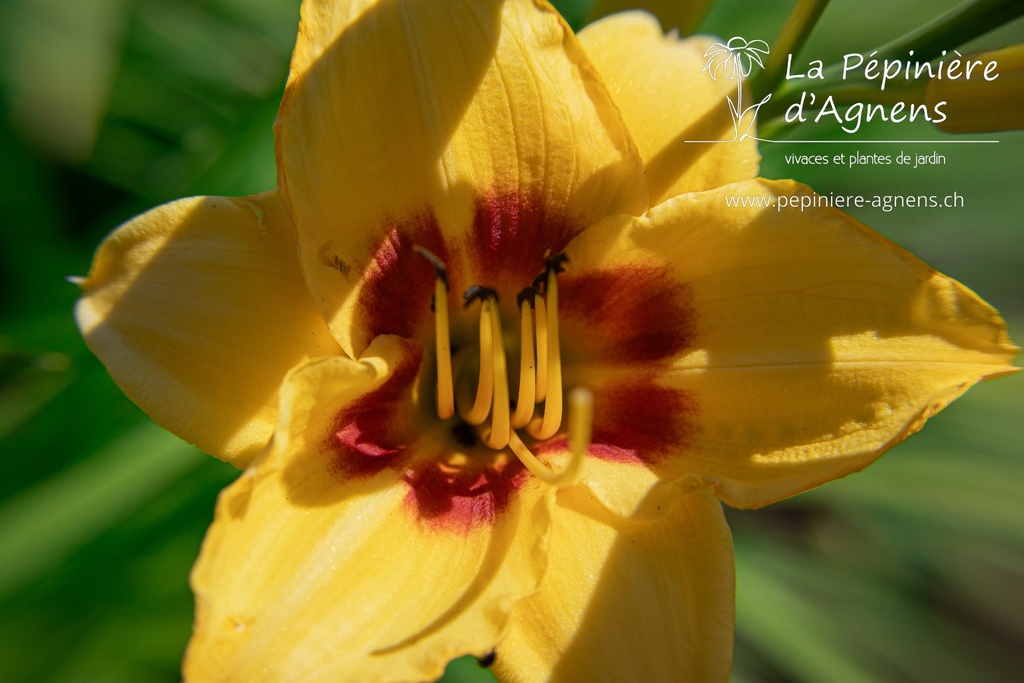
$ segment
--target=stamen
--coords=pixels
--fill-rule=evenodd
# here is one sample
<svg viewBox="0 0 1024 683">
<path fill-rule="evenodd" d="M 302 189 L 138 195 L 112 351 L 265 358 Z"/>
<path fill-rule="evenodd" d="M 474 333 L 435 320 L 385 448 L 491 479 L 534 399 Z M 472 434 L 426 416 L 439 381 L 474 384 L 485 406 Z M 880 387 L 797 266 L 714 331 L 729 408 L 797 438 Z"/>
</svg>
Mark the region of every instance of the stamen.
<svg viewBox="0 0 1024 683">
<path fill-rule="evenodd" d="M 499 308 L 495 299 L 490 307 L 489 313 L 493 343 L 493 399 L 491 417 L 491 427 L 484 440 L 486 445 L 491 448 L 497 450 L 503 449 L 508 444 L 510 432 L 509 403 L 509 391 L 507 373 L 507 366 Z"/>
<path fill-rule="evenodd" d="M 447 295 L 448 291 L 446 283 L 439 278 L 435 284 L 435 337 L 437 376 L 437 413 L 440 419 L 446 420 L 452 417 L 454 413 L 454 395 Z"/>
<path fill-rule="evenodd" d="M 509 447 L 530 472 L 549 485 L 559 487 L 573 484 L 578 474 L 581 464 L 591 442 L 593 418 L 593 398 L 591 392 L 584 388 L 578 388 L 569 393 L 569 421 L 570 429 L 568 437 L 570 461 L 562 472 L 555 472 L 543 464 L 525 445 L 514 431 L 510 434 Z"/>
<path fill-rule="evenodd" d="M 489 297 L 483 300 L 480 318 L 479 338 L 480 342 L 479 367 L 479 376 L 476 394 L 471 408 L 464 410 L 465 402 L 460 401 L 459 408 L 460 416 L 468 423 L 472 425 L 478 425 L 483 423 L 489 413 L 492 402 L 494 386 L 494 361 L 495 357 L 493 335 L 493 328 L 490 317 L 490 310 L 492 306 L 496 306 L 497 302 Z"/>
<path fill-rule="evenodd" d="M 558 315 L 557 262 L 555 267 L 549 267 L 546 288 L 546 337 L 547 358 L 546 379 L 546 392 L 543 417 L 538 427 L 536 421 L 528 428 L 532 436 L 540 441 L 551 438 L 560 428 L 562 417 L 562 391 Z M 538 305 L 538 318 L 541 309 Z"/>
<path fill-rule="evenodd" d="M 563 251 L 545 259 L 546 272 L 553 272 L 556 274 L 564 272 L 566 271 L 562 264 L 569 263 L 569 258 Z"/>
<path fill-rule="evenodd" d="M 548 363 L 548 332 L 546 308 L 544 297 L 537 295 L 535 300 L 536 346 L 536 364 L 537 368 L 536 375 L 535 403 L 539 403 L 545 400 L 547 391 Z"/>
<path fill-rule="evenodd" d="M 447 420 L 454 415 L 454 395 L 448 307 L 448 282 L 447 271 L 442 261 L 434 253 L 416 244 L 412 249 L 430 262 L 436 276 L 433 304 L 435 315 L 435 336 L 437 383 L 437 413 L 440 419 Z"/>
<path fill-rule="evenodd" d="M 534 365 L 534 348 L 531 301 L 536 294 L 528 288 L 519 297 L 521 318 L 520 327 L 520 377 L 516 410 L 511 419 L 511 424 L 514 429 L 519 429 L 526 426 L 534 415 L 535 400 L 536 371 Z"/>
<path fill-rule="evenodd" d="M 436 277 L 448 285 L 448 276 L 446 267 L 439 257 L 429 250 L 419 245 L 413 245 L 412 250 L 427 260 L 431 265 L 435 272 Z"/>
<path fill-rule="evenodd" d="M 533 474 L 551 485 L 562 486 L 574 480 L 590 443 L 593 419 L 592 398 L 588 390 L 576 390 L 569 395 L 569 418 L 568 445 L 571 457 L 564 470 L 556 473 L 541 463 L 523 442 L 516 430 L 524 428 L 537 441 L 547 441 L 560 431 L 563 414 L 563 392 L 559 333 L 557 276 L 567 259 L 563 253 L 545 259 L 545 270 L 517 297 L 520 313 L 520 378 L 515 412 L 510 416 L 508 369 L 498 296 L 495 290 L 480 286 L 469 287 L 464 296 L 467 306 L 480 299 L 478 376 L 474 396 L 471 379 L 465 372 L 472 362 L 473 350 L 470 346 L 452 358 L 448 301 L 449 285 L 445 265 L 428 250 L 415 246 L 415 250 L 433 265 L 437 277 L 432 307 L 435 311 L 435 337 L 437 372 L 437 413 L 444 420 L 458 412 L 469 435 L 476 432 L 488 448 L 499 451 L 508 446 Z M 536 405 L 544 402 L 543 414 L 535 417 Z"/>
</svg>

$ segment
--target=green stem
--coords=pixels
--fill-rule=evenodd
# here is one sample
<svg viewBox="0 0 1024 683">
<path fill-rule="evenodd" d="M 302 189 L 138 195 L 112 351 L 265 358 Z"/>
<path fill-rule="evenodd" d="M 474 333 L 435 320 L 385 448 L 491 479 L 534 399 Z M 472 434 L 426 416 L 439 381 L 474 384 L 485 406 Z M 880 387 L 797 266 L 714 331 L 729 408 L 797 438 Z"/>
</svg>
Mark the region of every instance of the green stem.
<svg viewBox="0 0 1024 683">
<path fill-rule="evenodd" d="M 924 62 L 940 56 L 943 50 L 951 50 L 1015 19 L 1024 14 L 1024 3 L 1019 0 L 969 0 L 926 24 L 896 39 L 865 53 L 880 61 L 897 58 L 906 58 L 912 49 L 915 61 Z M 826 68 L 823 73 L 824 80 L 842 80 L 842 64 L 837 62 Z"/>
<path fill-rule="evenodd" d="M 970 0 L 919 28 L 897 39 L 864 53 L 877 60 L 907 58 L 912 49 L 914 61 L 925 62 L 941 55 L 943 50 L 950 50 L 1024 15 L 1024 3 L 1019 0 Z M 772 100 L 764 106 L 763 115 L 768 118 L 780 115 L 806 91 L 825 96 L 852 86 L 865 86 L 863 93 L 867 102 L 889 102 L 890 98 L 883 92 L 871 92 L 870 82 L 858 77 L 843 81 L 843 63 L 836 62 L 824 69 L 821 80 L 816 80 L 812 86 L 801 80 L 784 82 L 774 93 Z"/>
<path fill-rule="evenodd" d="M 939 56 L 943 50 L 950 50 L 1008 23 L 1024 14 L 1024 4 L 1019 0 L 971 0 L 960 5 L 925 25 L 897 39 L 878 48 L 878 59 L 904 57 L 913 49 L 916 61 L 928 61 Z"/>
<path fill-rule="evenodd" d="M 752 82 L 752 91 L 756 100 L 773 91 L 781 80 L 788 55 L 798 53 L 809 36 L 830 0 L 798 0 L 773 44 L 763 70 Z"/>
</svg>

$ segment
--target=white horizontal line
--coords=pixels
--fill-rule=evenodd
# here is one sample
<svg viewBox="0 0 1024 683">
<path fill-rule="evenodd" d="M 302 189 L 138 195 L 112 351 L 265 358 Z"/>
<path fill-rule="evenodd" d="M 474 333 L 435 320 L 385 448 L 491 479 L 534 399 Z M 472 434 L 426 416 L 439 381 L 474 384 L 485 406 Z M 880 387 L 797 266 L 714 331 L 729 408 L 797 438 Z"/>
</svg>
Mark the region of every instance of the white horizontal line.
<svg viewBox="0 0 1024 683">
<path fill-rule="evenodd" d="M 994 144 L 1000 142 L 999 140 L 861 140 L 857 139 L 837 140 L 771 140 L 758 138 L 759 141 L 781 144 L 841 144 L 845 143 L 854 144 Z"/>
</svg>

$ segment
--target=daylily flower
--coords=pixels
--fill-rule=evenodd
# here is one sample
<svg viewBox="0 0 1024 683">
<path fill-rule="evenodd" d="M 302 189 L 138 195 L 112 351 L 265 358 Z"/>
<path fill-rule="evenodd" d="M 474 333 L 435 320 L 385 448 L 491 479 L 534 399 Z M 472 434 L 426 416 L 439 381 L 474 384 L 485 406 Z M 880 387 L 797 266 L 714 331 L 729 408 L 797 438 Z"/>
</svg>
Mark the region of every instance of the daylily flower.
<svg viewBox="0 0 1024 683">
<path fill-rule="evenodd" d="M 685 145 L 681 140 L 729 133 L 725 89 L 699 74 L 709 40 L 667 38 L 648 14 L 617 15 L 589 27 L 577 38 L 548 4 L 526 0 L 428 2 L 306 0 L 286 93 L 275 128 L 279 181 L 275 192 L 241 199 L 192 198 L 161 206 L 117 229 L 100 248 L 76 313 L 86 339 L 127 394 L 167 428 L 246 471 L 223 494 L 192 578 L 197 601 L 196 626 L 183 669 L 187 681 L 407 681 L 435 679 L 457 655 L 487 657 L 501 680 L 726 680 L 731 666 L 734 558 L 720 503 L 757 507 L 861 469 L 978 380 L 1011 372 L 1012 347 L 997 313 L 975 295 L 836 210 L 727 207 L 725 197 L 814 196 L 794 182 L 758 180 L 755 144 Z"/>
</svg>

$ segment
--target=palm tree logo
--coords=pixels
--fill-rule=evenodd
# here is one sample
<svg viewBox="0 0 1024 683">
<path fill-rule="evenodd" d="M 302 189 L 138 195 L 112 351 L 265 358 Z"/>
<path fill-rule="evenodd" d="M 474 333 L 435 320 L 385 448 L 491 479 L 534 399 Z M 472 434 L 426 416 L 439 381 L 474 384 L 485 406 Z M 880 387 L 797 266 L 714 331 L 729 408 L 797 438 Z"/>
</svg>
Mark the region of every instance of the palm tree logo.
<svg viewBox="0 0 1024 683">
<path fill-rule="evenodd" d="M 769 46 L 764 40 L 748 40 L 736 35 L 726 43 L 714 42 L 703 55 L 707 60 L 701 72 L 708 72 L 712 79 L 716 81 L 720 74 L 728 79 L 736 81 L 736 90 L 735 101 L 732 96 L 727 96 L 734 127 L 734 136 L 732 140 L 689 141 L 693 142 L 733 142 L 742 140 L 748 137 L 757 137 L 748 133 L 756 118 L 757 111 L 772 95 L 766 95 L 761 101 L 744 108 L 743 95 L 743 79 L 749 76 L 755 64 L 764 69 L 762 58 L 769 53 Z M 748 113 L 752 114 L 742 133 L 740 129 L 741 123 Z"/>
</svg>

